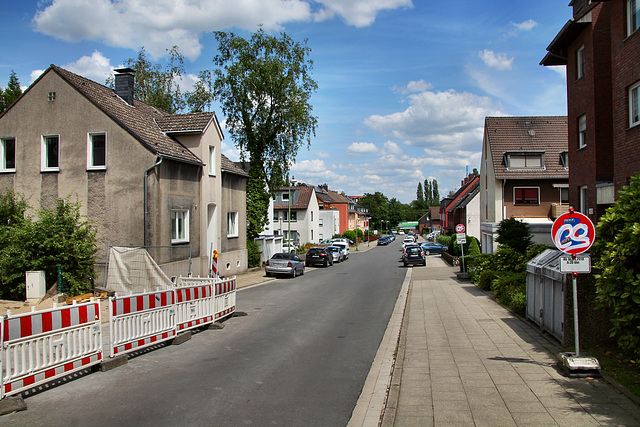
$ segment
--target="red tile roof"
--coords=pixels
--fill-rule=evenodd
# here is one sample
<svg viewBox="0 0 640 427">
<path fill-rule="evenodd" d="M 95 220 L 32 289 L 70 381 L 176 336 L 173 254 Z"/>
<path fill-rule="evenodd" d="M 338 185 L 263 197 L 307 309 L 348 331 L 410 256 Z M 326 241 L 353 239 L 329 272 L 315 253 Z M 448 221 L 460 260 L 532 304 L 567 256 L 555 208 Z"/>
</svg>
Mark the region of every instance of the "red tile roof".
<svg viewBox="0 0 640 427">
<path fill-rule="evenodd" d="M 292 199 L 293 197 L 293 191 L 298 190 L 299 194 L 295 203 L 291 205 L 291 209 L 304 210 L 308 208 L 314 190 L 313 186 L 301 185 L 300 186 L 286 187 L 280 187 L 276 190 L 283 191 L 287 191 L 290 189 L 292 192 Z M 289 204 L 274 204 L 274 209 L 289 209 Z"/>
<path fill-rule="evenodd" d="M 485 136 L 490 148 L 496 179 L 560 179 L 568 179 L 569 173 L 560 160 L 560 154 L 568 150 L 567 116 L 541 116 L 539 117 L 485 117 Z M 529 169 L 509 169 L 505 163 L 505 153 L 537 153 L 543 153 L 543 168 Z"/>
</svg>

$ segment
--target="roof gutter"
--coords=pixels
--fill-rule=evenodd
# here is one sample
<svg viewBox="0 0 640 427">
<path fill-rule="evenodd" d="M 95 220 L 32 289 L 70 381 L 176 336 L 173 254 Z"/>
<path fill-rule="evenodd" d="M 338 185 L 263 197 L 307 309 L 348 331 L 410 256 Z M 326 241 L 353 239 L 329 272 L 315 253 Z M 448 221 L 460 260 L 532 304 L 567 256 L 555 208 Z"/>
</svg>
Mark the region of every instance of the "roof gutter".
<svg viewBox="0 0 640 427">
<path fill-rule="evenodd" d="M 151 170 L 161 165 L 165 157 L 159 154 L 157 161 L 152 166 L 145 170 L 144 175 L 144 247 L 148 247 L 148 213 L 149 215 L 148 208 L 148 175 Z"/>
</svg>

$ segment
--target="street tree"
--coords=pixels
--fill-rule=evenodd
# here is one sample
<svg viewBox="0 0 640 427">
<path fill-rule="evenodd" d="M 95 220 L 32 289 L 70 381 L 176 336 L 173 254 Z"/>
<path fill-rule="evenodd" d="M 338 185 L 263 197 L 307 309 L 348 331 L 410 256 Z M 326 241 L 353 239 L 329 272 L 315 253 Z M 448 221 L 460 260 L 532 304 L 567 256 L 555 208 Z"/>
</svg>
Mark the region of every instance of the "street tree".
<svg viewBox="0 0 640 427">
<path fill-rule="evenodd" d="M 13 102 L 19 98 L 22 94 L 22 90 L 18 79 L 16 73 L 12 70 L 10 74 L 9 80 L 7 86 L 4 90 L 0 87 L 0 114 L 6 109 L 10 107 Z"/>
<path fill-rule="evenodd" d="M 313 63 L 309 58 L 310 50 L 306 40 L 300 44 L 283 32 L 279 37 L 271 36 L 260 29 L 248 40 L 230 32 L 213 32 L 218 42 L 218 53 L 212 60 L 217 67 L 214 71 L 213 95 L 220 103 L 222 111 L 226 118 L 226 126 L 243 160 L 249 160 L 249 183 L 247 189 L 247 236 L 254 239 L 263 229 L 268 220 L 267 211 L 269 198 L 284 175 L 287 175 L 301 146 L 310 146 L 311 137 L 315 135 L 317 119 L 312 113 L 310 98 L 317 89 L 317 83 L 311 77 Z"/>
<path fill-rule="evenodd" d="M 367 208 L 370 216 L 371 216 L 371 221 L 378 229 L 386 229 L 386 226 L 389 220 L 389 199 L 380 192 L 375 192 L 374 194 L 366 193 L 364 195 L 360 200 L 359 204 L 362 206 Z"/>
</svg>

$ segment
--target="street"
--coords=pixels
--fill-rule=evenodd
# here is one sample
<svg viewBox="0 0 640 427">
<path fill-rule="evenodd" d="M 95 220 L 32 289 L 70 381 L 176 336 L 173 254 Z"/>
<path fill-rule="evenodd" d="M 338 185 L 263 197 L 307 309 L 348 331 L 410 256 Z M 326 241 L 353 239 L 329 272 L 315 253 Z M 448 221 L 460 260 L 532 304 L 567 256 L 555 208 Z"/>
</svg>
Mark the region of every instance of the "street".
<svg viewBox="0 0 640 427">
<path fill-rule="evenodd" d="M 328 268 L 308 269 L 305 275 L 294 279 L 285 278 L 238 292 L 238 311 L 248 315 L 228 319 L 223 330 L 204 330 L 182 345 L 161 347 L 129 359 L 128 365 L 110 371 L 88 374 L 73 381 L 59 381 L 60 385 L 26 398 L 27 411 L 0 417 L 0 424 L 25 425 L 163 425 L 347 425 L 388 322 L 406 272 L 399 261 L 398 243 L 372 248 L 365 252 L 352 251 L 350 259 Z"/>
</svg>

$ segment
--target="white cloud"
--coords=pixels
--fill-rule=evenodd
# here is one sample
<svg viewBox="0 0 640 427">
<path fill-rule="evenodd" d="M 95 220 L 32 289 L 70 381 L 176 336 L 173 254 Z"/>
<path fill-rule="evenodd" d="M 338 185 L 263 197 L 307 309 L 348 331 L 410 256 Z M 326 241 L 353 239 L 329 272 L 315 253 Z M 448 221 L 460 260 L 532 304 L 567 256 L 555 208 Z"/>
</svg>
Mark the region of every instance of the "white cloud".
<svg viewBox="0 0 640 427">
<path fill-rule="evenodd" d="M 500 53 L 496 54 L 495 52 L 491 50 L 486 49 L 479 52 L 478 56 L 480 57 L 487 66 L 501 70 L 513 69 L 512 68 L 514 58 L 508 58 L 506 53 Z"/>
<path fill-rule="evenodd" d="M 33 70 L 30 74 L 30 84 L 31 84 L 46 70 L 39 69 L 37 70 Z M 23 90 L 24 92 L 24 89 Z"/>
<path fill-rule="evenodd" d="M 534 27 L 538 25 L 538 23 L 532 19 L 519 23 L 511 22 L 510 21 L 509 25 L 519 31 L 529 31 L 533 29 Z"/>
<path fill-rule="evenodd" d="M 110 60 L 107 58 L 100 52 L 96 50 L 92 54 L 91 56 L 84 56 L 72 63 L 67 64 L 62 67 L 67 70 L 100 83 L 103 84 L 108 76 L 113 74 L 114 67 L 110 64 Z"/>
<path fill-rule="evenodd" d="M 375 20 L 378 13 L 383 10 L 391 10 L 401 8 L 411 8 L 413 5 L 411 0 L 316 0 L 325 6 L 329 11 L 340 16 L 347 24 L 359 27 L 365 27 L 371 25 Z M 325 18 L 331 14 L 326 13 L 322 16 Z"/>
<path fill-rule="evenodd" d="M 433 88 L 433 85 L 423 80 L 417 81 L 410 81 L 406 86 L 400 87 L 394 87 L 393 90 L 398 93 L 403 94 L 416 93 L 425 91 Z"/>
<path fill-rule="evenodd" d="M 350 145 L 347 149 L 347 153 L 354 155 L 371 154 L 378 152 L 378 149 L 375 144 L 366 142 L 355 142 Z"/>
<path fill-rule="evenodd" d="M 488 97 L 481 97 L 471 93 L 450 90 L 441 92 L 427 91 L 417 94 L 412 94 L 406 98 L 410 105 L 406 110 L 386 115 L 374 115 L 365 119 L 365 124 L 375 130 L 392 137 L 401 140 L 408 145 L 439 149 L 446 153 L 462 149 L 473 151 L 478 150 L 482 142 L 481 134 L 485 116 L 504 115 L 499 107 Z"/>
<path fill-rule="evenodd" d="M 142 46 L 155 60 L 165 55 L 167 49 L 177 45 L 184 56 L 192 60 L 199 56 L 202 48 L 199 37 L 208 32 L 236 28 L 254 32 L 260 24 L 265 31 L 279 31 L 288 22 L 305 22 L 324 20 L 339 14 L 347 24 L 359 27 L 371 25 L 380 11 L 413 6 L 411 0 L 321 0 L 314 2 L 307 0 L 246 0 L 235 2 L 231 8 L 227 0 L 191 0 L 187 1 L 159 0 L 148 2 L 133 0 L 57 0 L 52 2 L 42 3 L 33 20 L 35 30 L 59 39 L 72 42 L 84 40 L 99 40 L 110 46 L 128 48 L 138 51 Z M 312 3 L 317 10 L 312 12 Z"/>
</svg>

